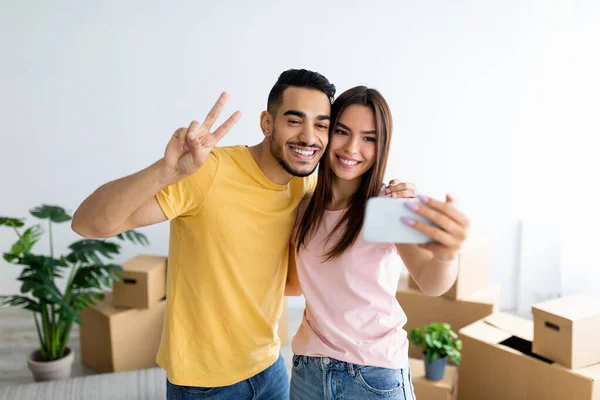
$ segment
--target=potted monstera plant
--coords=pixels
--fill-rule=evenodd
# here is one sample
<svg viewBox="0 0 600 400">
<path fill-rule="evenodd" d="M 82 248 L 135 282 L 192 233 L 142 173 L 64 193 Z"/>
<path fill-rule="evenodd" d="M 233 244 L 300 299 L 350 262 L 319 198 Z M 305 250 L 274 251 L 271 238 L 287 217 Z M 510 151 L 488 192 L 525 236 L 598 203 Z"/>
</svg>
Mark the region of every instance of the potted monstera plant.
<svg viewBox="0 0 600 400">
<path fill-rule="evenodd" d="M 450 325 L 446 323 L 433 323 L 422 326 L 422 328 L 413 328 L 410 332 L 410 339 L 412 343 L 423 350 L 425 366 L 426 378 L 432 380 L 440 380 L 443 378 L 447 361 L 449 357 L 453 360 L 456 365 L 460 364 L 461 358 L 462 341 L 458 339 L 458 335 L 452 330 Z"/>
<path fill-rule="evenodd" d="M 110 239 L 85 239 L 74 242 L 68 248 L 67 254 L 55 255 L 53 239 L 53 225 L 70 221 L 72 216 L 59 206 L 43 205 L 30 210 L 31 215 L 40 220 L 40 224 L 31 224 L 27 227 L 23 218 L 0 217 L 0 226 L 15 231 L 16 241 L 9 250 L 3 253 L 3 258 L 9 263 L 22 267 L 22 272 L 17 279 L 21 282 L 20 294 L 16 295 L 0 296 L 0 305 L 5 305 L 24 308 L 32 312 L 40 347 L 29 356 L 28 365 L 36 381 L 65 378 L 70 376 L 74 355 L 67 345 L 73 323 L 81 324 L 79 312 L 93 304 L 97 300 L 103 299 L 103 290 L 110 288 L 113 281 L 119 279 L 119 274 L 123 272 L 122 267 L 109 261 L 120 252 L 120 246 L 115 239 L 143 245 L 147 245 L 148 241 L 144 234 L 131 230 Z M 47 233 L 50 246 L 49 254 L 41 254 L 34 252 L 34 246 L 41 238 L 44 231 L 42 225 L 46 221 Z M 67 278 L 64 290 L 60 290 L 56 280 L 63 278 Z"/>
</svg>

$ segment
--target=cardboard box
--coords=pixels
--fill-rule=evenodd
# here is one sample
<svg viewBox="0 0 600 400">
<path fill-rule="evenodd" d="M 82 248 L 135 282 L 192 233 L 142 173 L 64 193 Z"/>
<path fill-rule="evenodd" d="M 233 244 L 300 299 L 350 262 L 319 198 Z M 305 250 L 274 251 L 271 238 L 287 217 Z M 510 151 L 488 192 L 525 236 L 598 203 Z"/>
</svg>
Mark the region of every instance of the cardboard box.
<svg viewBox="0 0 600 400">
<path fill-rule="evenodd" d="M 117 308 L 112 305 L 112 293 L 107 293 L 104 300 L 81 312 L 82 325 L 80 329 L 81 358 L 82 363 L 98 373 L 114 372 L 156 367 L 156 357 L 161 339 L 166 300 L 149 309 L 129 309 Z"/>
<path fill-rule="evenodd" d="M 409 333 L 412 328 L 419 328 L 426 324 L 434 322 L 445 322 L 451 325 L 452 329 L 457 333 L 461 328 L 497 311 L 497 307 L 500 289 L 498 285 L 489 285 L 463 300 L 453 300 L 443 297 L 426 296 L 421 291 L 408 288 L 407 278 L 403 276 L 400 280 L 396 297 L 407 317 L 407 323 L 403 328 Z M 411 343 L 409 347 L 409 356 L 422 359 L 422 350 Z"/>
<path fill-rule="evenodd" d="M 491 246 L 489 241 L 481 236 L 467 239 L 458 255 L 459 270 L 457 279 L 453 286 L 445 293 L 441 296 L 455 300 L 465 299 L 482 288 L 487 287 L 490 283 Z M 409 287 L 413 289 L 420 290 L 416 282 L 409 276 Z"/>
<path fill-rule="evenodd" d="M 502 313 L 497 313 L 463 328 L 460 332 L 464 345 L 462 352 L 462 361 L 460 365 L 459 388 L 459 396 L 461 400 L 479 399 L 494 400 L 535 400 L 539 399 L 550 400 L 600 400 L 600 364 L 576 370 L 571 370 L 536 355 L 532 352 L 533 322 L 525 319 Z"/>
<path fill-rule="evenodd" d="M 575 295 L 555 299 L 534 305 L 532 309 L 534 320 L 533 352 L 571 369 L 575 369 L 600 363 L 600 342 L 599 338 L 600 324 L 600 299 L 587 295 Z"/>
<path fill-rule="evenodd" d="M 425 376 L 425 370 L 424 361 L 419 359 L 410 358 L 409 362 L 411 370 L 411 376 L 416 397 L 419 400 L 456 400 L 458 391 L 458 367 L 447 364 L 443 379 L 439 381 L 434 381 L 428 380 Z"/>
<path fill-rule="evenodd" d="M 281 342 L 281 345 L 286 345 L 289 341 L 289 333 L 288 310 L 288 300 L 286 296 L 284 299 L 282 315 L 278 323 L 277 332 Z"/>
<path fill-rule="evenodd" d="M 114 296 L 113 301 L 113 305 L 118 307 L 139 308 L 146 309 L 158 304 L 164 300 L 166 296 L 166 281 L 167 257 L 162 256 L 138 255 L 122 264 L 124 271 L 121 282 L 114 282 L 113 289 Z"/>
</svg>

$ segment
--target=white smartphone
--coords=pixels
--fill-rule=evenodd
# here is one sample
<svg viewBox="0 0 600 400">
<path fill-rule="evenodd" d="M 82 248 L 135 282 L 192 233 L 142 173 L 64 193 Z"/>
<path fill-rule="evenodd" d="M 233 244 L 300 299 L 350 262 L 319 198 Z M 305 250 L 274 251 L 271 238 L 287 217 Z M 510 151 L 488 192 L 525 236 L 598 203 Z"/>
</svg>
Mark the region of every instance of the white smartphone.
<svg viewBox="0 0 600 400">
<path fill-rule="evenodd" d="M 363 236 L 364 240 L 369 242 L 390 243 L 422 244 L 432 242 L 431 238 L 407 225 L 401 221 L 401 217 L 409 217 L 413 219 L 429 225 L 435 226 L 431 221 L 413 212 L 406 207 L 405 203 L 410 202 L 420 202 L 415 199 L 376 197 L 367 200 L 366 212 L 363 229 Z"/>
</svg>

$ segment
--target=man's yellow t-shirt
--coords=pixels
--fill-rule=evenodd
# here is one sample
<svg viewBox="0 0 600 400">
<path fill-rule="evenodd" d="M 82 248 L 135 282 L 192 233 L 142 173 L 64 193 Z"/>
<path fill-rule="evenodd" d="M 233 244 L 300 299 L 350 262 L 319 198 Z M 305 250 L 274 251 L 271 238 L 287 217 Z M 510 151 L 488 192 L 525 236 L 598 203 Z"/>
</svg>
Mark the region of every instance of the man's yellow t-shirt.
<svg viewBox="0 0 600 400">
<path fill-rule="evenodd" d="M 245 145 L 214 148 L 203 166 L 192 175 L 164 189 L 155 196 L 170 222 L 170 237 L 167 284 L 167 305 L 161 343 L 157 358 L 158 364 L 166 370 L 169 381 L 177 385 L 214 387 L 231 385 L 253 376 L 271 366 L 279 357 L 280 341 L 277 335 L 277 323 L 282 313 L 284 290 L 287 271 L 289 237 L 294 224 L 298 205 L 307 191 L 314 189 L 316 177 L 294 178 L 286 185 L 275 184 L 264 175 Z"/>
</svg>

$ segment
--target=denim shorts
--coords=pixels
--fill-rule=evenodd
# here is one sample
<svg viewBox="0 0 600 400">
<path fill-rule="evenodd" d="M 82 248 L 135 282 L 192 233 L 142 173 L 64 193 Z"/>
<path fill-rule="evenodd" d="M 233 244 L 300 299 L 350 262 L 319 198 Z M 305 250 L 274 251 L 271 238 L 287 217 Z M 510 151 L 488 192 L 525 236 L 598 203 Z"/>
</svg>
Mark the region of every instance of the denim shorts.
<svg viewBox="0 0 600 400">
<path fill-rule="evenodd" d="M 416 400 L 410 374 L 410 366 L 399 369 L 392 369 L 354 364 L 341 361 L 326 357 L 314 357 L 295 355 L 293 359 L 292 375 L 290 386 L 290 400 L 333 400 L 337 399 L 352 400 L 386 399 L 391 400 Z"/>
</svg>

